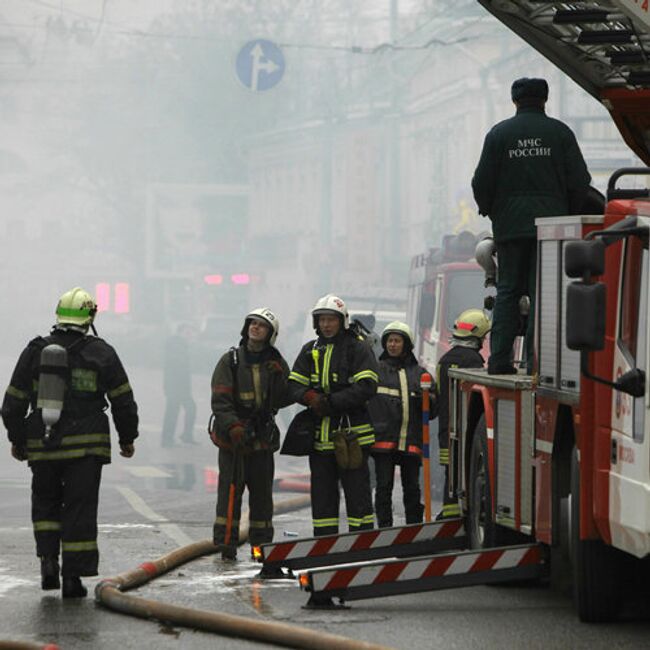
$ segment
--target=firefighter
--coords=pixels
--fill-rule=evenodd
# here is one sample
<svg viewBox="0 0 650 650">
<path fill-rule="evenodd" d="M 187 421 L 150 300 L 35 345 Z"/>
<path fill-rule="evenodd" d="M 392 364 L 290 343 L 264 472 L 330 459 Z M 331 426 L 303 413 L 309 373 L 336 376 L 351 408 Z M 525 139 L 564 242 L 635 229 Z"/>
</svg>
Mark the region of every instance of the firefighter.
<svg viewBox="0 0 650 650">
<path fill-rule="evenodd" d="M 518 307 L 521 296 L 528 295 L 530 300 L 526 337 L 526 363 L 530 374 L 533 366 L 533 339 L 536 268 L 536 243 L 535 218 L 548 216 L 579 213 L 589 188 L 590 176 L 574 134 L 567 125 L 544 114 L 548 94 L 548 85 L 544 79 L 522 78 L 512 83 L 511 96 L 516 108 L 516 115 L 495 125 L 486 136 L 481 156 L 472 181 L 473 192 L 480 213 L 491 218 L 499 266 L 491 339 L 491 353 L 488 363 L 488 374 L 512 374 L 516 372 L 511 360 L 512 349 L 519 323 Z"/>
<path fill-rule="evenodd" d="M 311 312 L 317 338 L 305 344 L 299 353 L 289 377 L 289 390 L 293 400 L 307 406 L 312 415 L 310 427 L 313 431 L 313 449 L 309 455 L 311 478 L 311 499 L 314 536 L 337 534 L 339 527 L 339 481 L 343 487 L 349 531 L 353 532 L 373 528 L 374 522 L 368 464 L 369 450 L 375 439 L 367 408 L 367 402 L 376 392 L 378 377 L 377 361 L 369 345 L 356 337 L 350 330 L 349 314 L 344 301 L 334 295 L 328 294 L 318 300 Z M 347 463 L 345 459 L 348 453 L 356 461 Z"/>
<path fill-rule="evenodd" d="M 395 320 L 385 327 L 381 336 L 382 353 L 379 362 L 379 381 L 376 395 L 369 401 L 369 410 L 375 431 L 376 441 L 371 450 L 375 466 L 376 478 L 375 509 L 378 528 L 393 526 L 392 500 L 395 466 L 399 464 L 401 477 L 406 524 L 422 523 L 424 508 L 421 499 L 419 474 L 423 452 L 421 375 L 426 372 L 418 363 L 413 353 L 414 343 L 413 333 L 408 325 Z M 437 414 L 437 392 L 434 384 L 431 390 L 430 420 Z"/>
<path fill-rule="evenodd" d="M 236 560 L 243 489 L 249 490 L 250 529 L 249 536 L 251 546 L 272 542 L 274 531 L 272 521 L 273 510 L 272 489 L 274 474 L 274 453 L 279 447 L 279 433 L 274 417 L 278 410 L 290 403 L 287 396 L 288 365 L 278 350 L 274 347 L 279 331 L 279 319 L 269 308 L 258 308 L 245 316 L 239 347 L 228 350 L 220 359 L 211 377 L 213 423 L 209 430 L 212 441 L 219 449 L 218 457 L 219 471 L 216 517 L 213 529 L 213 539 L 224 560 Z"/>
<path fill-rule="evenodd" d="M 98 497 L 102 467 L 112 460 L 106 397 L 110 400 L 113 420 L 119 436 L 120 454 L 128 459 L 134 455 L 134 441 L 138 434 L 138 414 L 129 380 L 115 350 L 102 339 L 88 334 L 89 326 L 95 331 L 93 323 L 97 308 L 92 296 L 77 286 L 62 295 L 56 307 L 56 323 L 48 336 L 33 339 L 21 354 L 4 397 L 2 416 L 12 447 L 11 453 L 18 461 L 27 460 L 32 472 L 32 517 L 37 553 L 41 561 L 41 585 L 44 590 L 61 589 L 63 598 L 86 597 L 87 591 L 79 577 L 98 575 L 97 519 Z M 59 550 L 62 554 L 62 586 L 59 577 Z"/>
<path fill-rule="evenodd" d="M 484 339 L 490 330 L 492 324 L 481 309 L 470 309 L 461 313 L 454 323 L 452 337 L 450 341 L 452 347 L 440 359 L 437 366 L 437 383 L 439 391 L 439 408 L 438 412 L 439 422 L 439 462 L 444 467 L 445 475 L 445 483 L 443 493 L 443 507 L 436 519 L 452 518 L 460 516 L 460 508 L 456 499 L 449 496 L 449 386 L 448 369 L 453 368 L 482 368 L 485 363 L 480 353 L 482 348 Z"/>
</svg>

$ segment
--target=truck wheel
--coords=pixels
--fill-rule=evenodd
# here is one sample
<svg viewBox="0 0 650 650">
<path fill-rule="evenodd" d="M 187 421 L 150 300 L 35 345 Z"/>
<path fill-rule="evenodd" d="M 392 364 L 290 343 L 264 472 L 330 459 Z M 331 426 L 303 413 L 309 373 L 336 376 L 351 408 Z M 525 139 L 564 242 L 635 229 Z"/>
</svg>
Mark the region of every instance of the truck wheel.
<svg viewBox="0 0 650 650">
<path fill-rule="evenodd" d="M 599 540 L 580 540 L 580 509 L 579 489 L 580 483 L 580 466 L 577 459 L 577 452 L 574 447 L 572 455 L 571 468 L 570 526 L 570 549 L 572 565 L 574 603 L 581 621 L 586 622 L 606 622 L 615 620 L 619 612 L 621 600 L 622 573 L 625 565 L 621 557 L 623 553 Z"/>
<path fill-rule="evenodd" d="M 487 434 L 485 418 L 483 414 L 478 422 L 474 434 L 470 454 L 469 489 L 469 509 L 467 519 L 467 531 L 471 548 L 487 548 L 495 546 L 497 542 L 497 535 L 496 526 L 493 519 L 488 457 Z"/>
</svg>

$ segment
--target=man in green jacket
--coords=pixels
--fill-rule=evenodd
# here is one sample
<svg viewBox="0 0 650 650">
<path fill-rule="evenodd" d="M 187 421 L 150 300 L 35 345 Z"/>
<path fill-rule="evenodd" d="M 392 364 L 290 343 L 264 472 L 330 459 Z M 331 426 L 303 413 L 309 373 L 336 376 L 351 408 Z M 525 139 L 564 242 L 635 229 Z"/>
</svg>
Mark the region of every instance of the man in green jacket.
<svg viewBox="0 0 650 650">
<path fill-rule="evenodd" d="M 495 125 L 486 136 L 481 156 L 472 181 L 473 192 L 480 213 L 490 217 L 497 251 L 498 267 L 497 293 L 491 335 L 491 355 L 488 362 L 488 374 L 512 374 L 517 371 L 512 364 L 511 353 L 519 322 L 518 303 L 523 294 L 529 296 L 531 305 L 526 334 L 526 356 L 528 371 L 532 373 L 534 312 L 536 276 L 536 241 L 535 218 L 580 213 L 591 179 L 574 134 L 567 125 L 544 114 L 548 94 L 548 84 L 544 79 L 522 78 L 512 84 L 511 95 L 516 108 L 516 115 Z"/>
</svg>

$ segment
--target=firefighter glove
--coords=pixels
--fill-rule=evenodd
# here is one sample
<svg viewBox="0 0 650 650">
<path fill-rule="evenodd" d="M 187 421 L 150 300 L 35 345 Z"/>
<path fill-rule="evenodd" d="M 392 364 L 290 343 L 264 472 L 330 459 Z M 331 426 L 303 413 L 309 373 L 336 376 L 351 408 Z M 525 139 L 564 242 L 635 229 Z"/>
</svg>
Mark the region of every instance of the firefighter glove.
<svg viewBox="0 0 650 650">
<path fill-rule="evenodd" d="M 135 451 L 134 445 L 131 443 L 127 444 L 120 444 L 120 455 L 126 458 L 130 458 L 134 455 Z"/>
<path fill-rule="evenodd" d="M 12 444 L 11 453 L 14 458 L 19 461 L 24 461 L 27 459 L 27 455 L 25 447 L 14 444 Z"/>
<path fill-rule="evenodd" d="M 311 389 L 306 392 L 303 398 L 306 405 L 313 410 L 315 414 L 321 417 L 331 413 L 331 407 L 326 395 Z"/>
<path fill-rule="evenodd" d="M 233 447 L 241 447 L 244 441 L 245 435 L 245 431 L 244 427 L 239 424 L 235 424 L 230 428 L 229 433 L 230 439 Z"/>
</svg>

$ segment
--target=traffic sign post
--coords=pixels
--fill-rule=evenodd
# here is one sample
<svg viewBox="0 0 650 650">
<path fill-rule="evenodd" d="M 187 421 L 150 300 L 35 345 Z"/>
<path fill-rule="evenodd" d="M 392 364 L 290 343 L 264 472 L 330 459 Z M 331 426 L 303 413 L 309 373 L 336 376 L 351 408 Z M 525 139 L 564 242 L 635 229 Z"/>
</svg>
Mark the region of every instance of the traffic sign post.
<svg viewBox="0 0 650 650">
<path fill-rule="evenodd" d="M 282 50 L 274 43 L 265 39 L 257 39 L 248 42 L 240 49 L 236 61 L 236 73 L 239 80 L 245 87 L 254 92 L 261 92 L 269 90 L 276 86 L 281 80 L 284 74 L 285 66 L 285 60 Z"/>
</svg>

